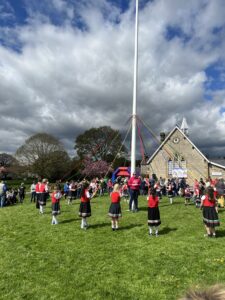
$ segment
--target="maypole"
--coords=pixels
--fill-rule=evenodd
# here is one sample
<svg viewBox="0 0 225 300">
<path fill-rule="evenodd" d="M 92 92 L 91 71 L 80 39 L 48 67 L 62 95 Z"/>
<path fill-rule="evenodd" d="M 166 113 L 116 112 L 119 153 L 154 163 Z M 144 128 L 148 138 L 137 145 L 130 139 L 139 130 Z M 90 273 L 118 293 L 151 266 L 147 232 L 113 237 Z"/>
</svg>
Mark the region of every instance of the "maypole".
<svg viewBox="0 0 225 300">
<path fill-rule="evenodd" d="M 137 112 L 137 83 L 138 75 L 137 77 L 138 69 L 138 14 L 139 2 L 140 1 L 136 0 L 136 9 L 135 28 L 135 39 L 134 58 L 134 72 L 133 91 L 133 102 L 132 121 L 132 131 L 131 150 L 131 175 L 135 172 L 136 166 L 136 132 Z"/>
</svg>

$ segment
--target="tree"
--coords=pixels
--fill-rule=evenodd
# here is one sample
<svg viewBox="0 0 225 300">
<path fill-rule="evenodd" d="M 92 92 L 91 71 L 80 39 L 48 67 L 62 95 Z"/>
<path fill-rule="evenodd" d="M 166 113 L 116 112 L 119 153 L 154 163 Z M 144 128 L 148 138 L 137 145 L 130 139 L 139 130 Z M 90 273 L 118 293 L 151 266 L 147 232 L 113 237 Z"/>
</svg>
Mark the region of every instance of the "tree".
<svg viewBox="0 0 225 300">
<path fill-rule="evenodd" d="M 104 126 L 97 128 L 92 128 L 86 131 L 82 134 L 77 137 L 75 143 L 75 148 L 79 157 L 82 159 L 88 157 L 94 160 L 94 161 L 101 160 L 108 162 L 112 162 L 114 158 L 118 152 L 126 152 L 126 149 L 124 145 L 122 145 L 121 136 L 119 131 L 115 130 L 108 126 Z"/>
<path fill-rule="evenodd" d="M 1 153 L 0 156 L 0 165 L 1 167 L 5 167 L 7 168 L 12 166 L 16 161 L 16 160 L 12 155 L 5 153 Z"/>
<path fill-rule="evenodd" d="M 101 160 L 95 161 L 89 158 L 85 158 L 83 162 L 84 168 L 82 171 L 82 174 L 90 178 L 97 176 L 103 176 L 112 171 L 112 170 L 109 163 L 106 162 Z"/>
<path fill-rule="evenodd" d="M 70 159 L 61 142 L 53 136 L 45 133 L 39 133 L 32 136 L 28 139 L 25 142 L 16 152 L 16 156 L 22 165 L 26 167 L 27 171 L 35 175 L 48 178 L 54 180 L 59 179 L 69 170 Z"/>
<path fill-rule="evenodd" d="M 1 153 L 0 156 L 0 174 L 3 178 L 7 178 L 8 174 L 11 173 L 15 173 L 16 167 L 18 166 L 18 162 L 15 157 L 9 154 L 5 153 Z"/>
</svg>

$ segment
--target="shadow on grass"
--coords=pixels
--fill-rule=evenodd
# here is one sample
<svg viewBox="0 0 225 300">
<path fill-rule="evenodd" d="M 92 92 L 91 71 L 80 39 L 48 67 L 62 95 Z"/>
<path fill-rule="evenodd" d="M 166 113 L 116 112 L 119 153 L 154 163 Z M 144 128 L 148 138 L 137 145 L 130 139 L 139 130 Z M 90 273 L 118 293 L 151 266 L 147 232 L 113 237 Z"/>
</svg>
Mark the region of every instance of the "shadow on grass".
<svg viewBox="0 0 225 300">
<path fill-rule="evenodd" d="M 185 206 L 184 203 L 180 202 L 174 202 L 171 204 L 168 202 L 169 203 L 161 202 L 159 203 L 159 207 L 162 207 L 171 206 L 171 207 L 175 205 L 181 205 Z"/>
<path fill-rule="evenodd" d="M 109 226 L 111 226 L 110 222 L 105 223 L 107 222 L 105 222 L 103 223 L 96 224 L 90 225 L 89 224 L 89 229 L 91 229 L 94 228 L 92 229 L 99 228 Z"/>
<path fill-rule="evenodd" d="M 176 228 L 165 227 L 160 230 L 160 235 L 164 235 L 168 234 L 172 231 L 176 231 L 178 229 Z"/>
<path fill-rule="evenodd" d="M 123 230 L 132 229 L 130 228 L 140 227 L 144 225 L 142 224 L 131 224 L 129 225 L 120 227 L 119 230 L 119 231 Z"/>
<path fill-rule="evenodd" d="M 216 234 L 217 238 L 221 238 L 225 237 L 225 230 L 219 230 L 215 232 L 217 233 Z"/>
<path fill-rule="evenodd" d="M 148 209 L 147 205 L 146 207 L 139 207 L 139 209 L 137 210 L 142 211 L 147 211 Z"/>
<path fill-rule="evenodd" d="M 60 222 L 60 224 L 64 224 L 73 222 L 78 221 L 80 221 L 80 218 L 74 218 L 72 219 L 67 219 Z"/>
</svg>

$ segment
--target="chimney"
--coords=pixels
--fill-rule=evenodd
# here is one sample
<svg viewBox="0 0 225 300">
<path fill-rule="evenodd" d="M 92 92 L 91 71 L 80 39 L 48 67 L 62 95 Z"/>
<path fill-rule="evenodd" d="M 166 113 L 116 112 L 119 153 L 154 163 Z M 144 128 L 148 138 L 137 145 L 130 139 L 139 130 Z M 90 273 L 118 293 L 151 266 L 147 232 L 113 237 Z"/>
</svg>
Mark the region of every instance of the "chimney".
<svg viewBox="0 0 225 300">
<path fill-rule="evenodd" d="M 160 134 L 160 138 L 161 144 L 165 139 L 166 135 L 165 132 L 161 132 Z"/>
</svg>

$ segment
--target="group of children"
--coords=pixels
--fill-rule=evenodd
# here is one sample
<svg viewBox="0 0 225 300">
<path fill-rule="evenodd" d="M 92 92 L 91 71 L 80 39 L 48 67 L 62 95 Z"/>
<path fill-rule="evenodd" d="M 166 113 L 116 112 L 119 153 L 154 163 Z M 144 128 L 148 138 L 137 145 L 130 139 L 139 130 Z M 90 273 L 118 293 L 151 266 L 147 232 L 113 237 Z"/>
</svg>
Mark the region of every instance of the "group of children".
<svg viewBox="0 0 225 300">
<path fill-rule="evenodd" d="M 159 208 L 158 209 L 159 198 L 157 195 L 157 191 L 156 187 L 152 188 L 148 197 L 148 217 L 149 235 L 153 235 L 153 227 L 155 230 L 155 235 L 158 236 L 158 226 L 161 224 Z M 121 190 L 120 186 L 117 182 L 113 187 L 113 189 L 110 195 L 111 203 L 109 209 L 108 215 L 111 219 L 111 227 L 114 232 L 120 228 L 118 223 L 119 219 L 122 215 L 120 202 L 121 200 Z M 89 184 L 85 181 L 82 186 L 81 193 L 79 212 L 79 216 L 81 217 L 81 229 L 87 229 L 88 227 L 87 218 L 91 216 L 91 207 L 90 203 L 91 197 L 89 191 Z M 62 198 L 62 194 L 58 186 L 56 185 L 51 195 L 52 205 L 52 224 L 54 225 L 58 224 L 57 215 L 60 214 L 60 199 Z"/>
<path fill-rule="evenodd" d="M 203 211 L 203 222 L 205 226 L 206 230 L 206 237 L 216 237 L 215 227 L 220 225 L 219 219 L 218 219 L 217 202 L 215 195 L 214 190 L 212 186 L 208 186 L 205 192 L 205 195 L 201 197 L 200 207 Z M 152 236 L 153 234 L 158 237 L 158 228 L 161 223 L 159 207 L 159 197 L 157 188 L 157 184 L 150 188 L 149 193 L 147 197 L 148 203 L 148 219 L 149 235 Z M 119 219 L 122 215 L 120 202 L 123 195 L 120 185 L 117 182 L 113 187 L 113 189 L 110 195 L 111 201 L 108 213 L 108 215 L 111 219 L 111 227 L 113 231 L 118 230 L 119 226 Z M 81 216 L 81 229 L 87 229 L 88 227 L 87 218 L 91 216 L 91 206 L 90 202 L 91 198 L 91 194 L 89 192 L 89 183 L 84 181 L 82 184 L 80 200 L 79 213 L 80 218 Z M 52 224 L 54 225 L 58 224 L 57 216 L 60 214 L 60 200 L 63 195 L 60 190 L 59 186 L 56 185 L 51 195 L 52 207 Z M 37 190 L 40 213 L 43 213 L 43 207 L 46 203 L 45 195 L 47 191 L 47 184 L 44 179 L 43 182 L 39 184 Z M 168 196 L 170 200 L 170 193 L 168 193 Z M 186 205 L 186 199 L 185 202 Z"/>
</svg>

